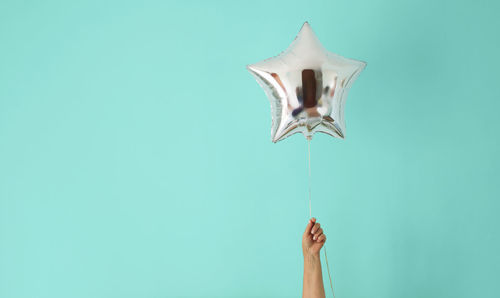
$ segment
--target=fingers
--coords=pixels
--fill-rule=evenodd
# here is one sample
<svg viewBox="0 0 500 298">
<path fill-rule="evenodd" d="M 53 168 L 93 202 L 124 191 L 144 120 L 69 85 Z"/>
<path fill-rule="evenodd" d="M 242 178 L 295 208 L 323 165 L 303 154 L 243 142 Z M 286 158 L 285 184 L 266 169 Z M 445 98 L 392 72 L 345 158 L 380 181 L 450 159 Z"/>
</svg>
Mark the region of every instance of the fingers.
<svg viewBox="0 0 500 298">
<path fill-rule="evenodd" d="M 315 223 L 311 230 L 311 234 L 315 234 L 320 228 L 320 224 L 316 222 Z"/>
<path fill-rule="evenodd" d="M 310 219 L 307 225 L 304 233 L 306 234 L 306 235 L 311 233 L 311 229 L 312 229 L 316 221 L 316 220 L 314 217 Z"/>
<path fill-rule="evenodd" d="M 308 223 L 305 230 L 304 236 L 310 235 L 312 236 L 312 240 L 319 243 L 327 241 L 326 240 L 326 236 L 322 233 L 324 232 L 320 225 L 317 221 L 316 218 L 311 218 Z"/>
<path fill-rule="evenodd" d="M 313 240 L 317 240 L 319 236 L 323 234 L 323 230 L 321 228 L 317 230 L 316 233 L 313 234 Z"/>
</svg>

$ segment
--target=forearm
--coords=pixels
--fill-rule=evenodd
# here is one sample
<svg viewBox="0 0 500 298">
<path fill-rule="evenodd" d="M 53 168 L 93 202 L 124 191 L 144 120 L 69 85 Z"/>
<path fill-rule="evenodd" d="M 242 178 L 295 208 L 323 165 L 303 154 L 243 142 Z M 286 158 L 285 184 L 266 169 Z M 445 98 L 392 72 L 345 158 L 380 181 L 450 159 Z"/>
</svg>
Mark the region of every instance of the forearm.
<svg viewBox="0 0 500 298">
<path fill-rule="evenodd" d="M 314 255 L 304 254 L 304 266 L 303 289 L 303 298 L 325 298 L 325 293 L 323 283 L 321 266 L 320 257 L 319 253 Z"/>
</svg>

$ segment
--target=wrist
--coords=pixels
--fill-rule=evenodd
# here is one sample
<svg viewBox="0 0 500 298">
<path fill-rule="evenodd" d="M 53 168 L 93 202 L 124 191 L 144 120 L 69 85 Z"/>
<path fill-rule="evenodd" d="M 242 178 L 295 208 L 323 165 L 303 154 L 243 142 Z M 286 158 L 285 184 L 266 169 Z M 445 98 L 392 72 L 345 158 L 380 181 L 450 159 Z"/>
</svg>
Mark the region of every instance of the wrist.
<svg viewBox="0 0 500 298">
<path fill-rule="evenodd" d="M 319 252 L 310 252 L 304 251 L 303 256 L 305 261 L 316 261 L 320 260 L 320 256 Z"/>
</svg>

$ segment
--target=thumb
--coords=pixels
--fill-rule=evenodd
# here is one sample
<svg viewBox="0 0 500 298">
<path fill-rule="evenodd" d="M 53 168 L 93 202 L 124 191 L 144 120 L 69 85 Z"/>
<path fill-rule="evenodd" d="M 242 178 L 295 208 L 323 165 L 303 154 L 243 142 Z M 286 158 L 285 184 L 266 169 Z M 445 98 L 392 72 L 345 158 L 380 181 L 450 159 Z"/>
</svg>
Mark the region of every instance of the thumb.
<svg viewBox="0 0 500 298">
<path fill-rule="evenodd" d="M 316 220 L 314 217 L 310 219 L 307 225 L 304 233 L 305 235 L 309 235 L 311 232 L 311 230 L 314 225 L 316 221 Z"/>
</svg>

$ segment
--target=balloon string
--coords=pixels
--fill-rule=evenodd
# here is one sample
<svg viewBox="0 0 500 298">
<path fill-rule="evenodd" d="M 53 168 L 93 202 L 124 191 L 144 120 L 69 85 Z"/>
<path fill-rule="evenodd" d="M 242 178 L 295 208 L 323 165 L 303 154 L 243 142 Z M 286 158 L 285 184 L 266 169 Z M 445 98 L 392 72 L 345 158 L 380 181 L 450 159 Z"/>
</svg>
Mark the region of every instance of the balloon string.
<svg viewBox="0 0 500 298">
<path fill-rule="evenodd" d="M 335 292 L 334 292 L 332 280 L 330 272 L 329 264 L 327 256 L 326 248 L 325 244 L 323 248 L 324 249 L 325 261 L 326 262 L 328 275 L 331 289 L 334 298 L 335 298 Z"/>
<path fill-rule="evenodd" d="M 311 138 L 307 138 L 308 144 L 308 181 L 309 201 L 309 218 L 313 217 L 312 216 L 311 199 L 311 186 L 312 182 L 311 175 L 311 164 L 310 143 Z M 329 264 L 327 256 L 326 248 L 325 244 L 323 248 L 325 257 L 325 262 L 327 267 L 327 271 L 330 285 L 333 296 L 335 298 L 335 294 L 332 281 Z"/>
</svg>

